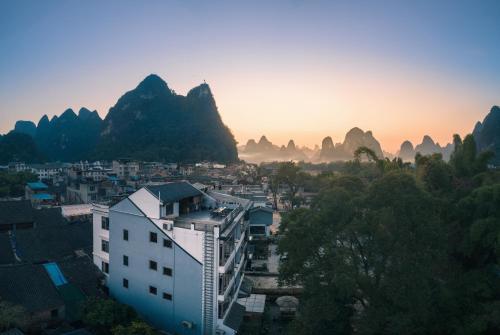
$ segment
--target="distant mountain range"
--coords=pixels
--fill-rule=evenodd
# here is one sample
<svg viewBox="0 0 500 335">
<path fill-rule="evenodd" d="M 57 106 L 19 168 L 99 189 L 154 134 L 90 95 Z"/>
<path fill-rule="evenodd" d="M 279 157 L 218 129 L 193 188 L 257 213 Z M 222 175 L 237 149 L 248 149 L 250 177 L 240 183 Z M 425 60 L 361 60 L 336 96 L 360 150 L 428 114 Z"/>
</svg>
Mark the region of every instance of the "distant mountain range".
<svg viewBox="0 0 500 335">
<path fill-rule="evenodd" d="M 453 144 L 449 143 L 446 146 L 442 147 L 437 143 L 435 143 L 431 137 L 427 135 L 425 135 L 422 140 L 422 142 L 414 147 L 410 141 L 404 141 L 401 145 L 400 150 L 395 155 L 399 157 L 406 161 L 413 161 L 417 153 L 424 155 L 428 155 L 436 153 L 442 154 L 444 160 L 448 161 L 454 149 Z"/>
<path fill-rule="evenodd" d="M 298 147 L 292 138 L 286 146 L 275 145 L 263 135 L 258 142 L 251 138 L 245 145 L 238 147 L 230 130 L 221 120 L 210 87 L 204 83 L 190 90 L 186 96 L 178 95 L 158 75 L 149 75 L 136 88 L 124 94 L 110 110 L 105 119 L 101 119 L 97 112 L 82 107 L 77 114 L 69 108 L 59 116 L 48 117 L 43 115 L 36 126 L 32 121 L 17 121 L 13 130 L 4 136 L 0 135 L 0 165 L 17 160 L 28 162 L 51 161 L 69 161 L 126 158 L 154 161 L 195 162 L 204 160 L 227 163 L 238 161 L 238 150 L 240 158 L 250 162 L 285 160 L 324 162 L 350 160 L 358 147 L 365 146 L 373 150 L 379 158 L 399 156 L 406 161 L 413 161 L 416 153 L 427 154 L 440 153 L 447 161 L 453 150 L 453 143 L 442 146 L 426 134 L 416 147 L 409 141 L 404 141 L 395 155 L 385 152 L 371 131 L 365 131 L 356 127 L 348 131 L 343 142 L 334 144 L 331 137 L 325 137 L 320 146 L 314 148 Z M 494 106 L 482 122 L 476 122 L 473 132 L 479 150 L 492 150 L 496 155 L 493 162 L 500 165 L 500 107 Z"/>
<path fill-rule="evenodd" d="M 153 161 L 193 162 L 206 160 L 226 163 L 238 160 L 236 145 L 233 135 L 223 123 L 218 112 L 214 98 L 208 85 L 204 83 L 194 88 L 186 96 L 176 95 L 158 75 L 149 75 L 135 89 L 124 94 L 110 110 L 105 119 L 101 119 L 96 111 L 92 112 L 85 108 L 81 108 L 77 116 L 71 108 L 50 120 L 45 114 L 36 125 L 30 121 L 17 121 L 13 131 L 1 138 L 0 147 L 0 161 L 3 165 L 10 160 L 39 161 L 43 157 L 51 161 L 75 161 L 85 159 L 112 159 L 122 157 Z M 17 146 L 17 142 L 25 144 Z"/>
<path fill-rule="evenodd" d="M 324 138 L 322 142 L 319 160 L 323 162 L 343 160 L 348 160 L 352 159 L 357 148 L 362 147 L 362 146 L 370 148 L 380 158 L 384 157 L 380 143 L 374 138 L 372 132 L 370 131 L 365 132 L 359 128 L 355 127 L 350 130 L 346 135 L 343 143 L 334 144 L 331 137 Z"/>
<path fill-rule="evenodd" d="M 269 141 L 266 136 L 262 136 L 258 143 L 253 139 L 248 140 L 245 146 L 240 147 L 239 154 L 240 158 L 250 162 L 257 162 L 279 160 L 308 160 L 309 156 L 304 152 L 304 148 L 300 148 L 296 147 L 294 141 L 290 140 L 286 146 L 278 146 Z"/>
<path fill-rule="evenodd" d="M 245 145 L 239 147 L 240 158 L 252 162 L 288 160 L 319 162 L 344 161 L 353 159 L 354 151 L 361 146 L 365 146 L 373 150 L 379 158 L 386 157 L 390 158 L 399 157 L 406 161 L 413 161 L 417 153 L 427 155 L 438 153 L 442 155 L 444 160 L 449 160 L 455 146 L 451 142 L 443 146 L 436 142 L 428 135 L 423 136 L 422 142 L 414 146 L 410 141 L 404 141 L 397 152 L 393 154 L 383 151 L 380 144 L 373 135 L 371 131 L 365 131 L 355 127 L 346 134 L 344 142 L 334 144 L 330 136 L 324 137 L 320 149 L 317 145 L 314 149 L 296 146 L 294 140 L 290 140 L 287 146 L 279 146 L 272 143 L 263 135 L 258 142 L 251 138 Z M 500 166 L 500 110 L 499 106 L 494 106 L 482 122 L 477 122 L 473 132 L 479 151 L 490 150 L 496 154 L 492 162 Z"/>
</svg>

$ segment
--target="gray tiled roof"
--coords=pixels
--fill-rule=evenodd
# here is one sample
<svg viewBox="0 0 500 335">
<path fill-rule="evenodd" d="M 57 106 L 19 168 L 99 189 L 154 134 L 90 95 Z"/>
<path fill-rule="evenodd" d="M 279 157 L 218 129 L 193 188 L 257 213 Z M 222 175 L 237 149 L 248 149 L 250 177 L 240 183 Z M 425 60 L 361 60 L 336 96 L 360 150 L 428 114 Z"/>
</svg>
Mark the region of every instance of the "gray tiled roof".
<svg viewBox="0 0 500 335">
<path fill-rule="evenodd" d="M 65 277 L 68 281 L 76 286 L 87 296 L 97 296 L 102 293 L 98 290 L 98 281 L 105 276 L 102 273 L 93 262 L 91 258 L 87 257 L 74 257 L 72 258 L 57 262 L 58 265 Z"/>
<path fill-rule="evenodd" d="M 0 201 L 0 225 L 5 224 L 12 224 L 34 222 L 33 209 L 29 200 L 14 200 L 12 201 Z"/>
<path fill-rule="evenodd" d="M 64 304 L 56 289 L 42 265 L 29 265 L 20 265 L 5 267 L 0 267 L 0 297 L 9 302 L 23 306 L 29 312 L 34 312 L 55 309 Z"/>
<path fill-rule="evenodd" d="M 73 255 L 75 250 L 87 248 L 92 245 L 92 225 L 89 221 L 83 223 L 56 225 L 41 225 L 33 229 L 19 230 L 16 233 L 16 242 L 19 255 L 23 262 L 33 262 L 54 261 L 62 259 L 69 255 Z"/>
<path fill-rule="evenodd" d="M 9 235 L 5 232 L 0 232 L 0 265 L 3 264 L 10 264 L 15 263 L 15 259 L 10 240 Z"/>
<path fill-rule="evenodd" d="M 161 200 L 168 203 L 175 202 L 185 198 L 201 195 L 203 193 L 188 182 L 173 182 L 160 185 L 145 186 L 156 198 L 160 195 Z"/>
</svg>

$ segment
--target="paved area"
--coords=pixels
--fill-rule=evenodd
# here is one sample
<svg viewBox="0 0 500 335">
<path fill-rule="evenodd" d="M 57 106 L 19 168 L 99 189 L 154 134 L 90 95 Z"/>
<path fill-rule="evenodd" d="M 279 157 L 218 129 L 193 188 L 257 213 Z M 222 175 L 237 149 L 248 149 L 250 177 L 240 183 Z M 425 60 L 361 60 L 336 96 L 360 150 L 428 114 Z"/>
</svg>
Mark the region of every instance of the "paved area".
<svg viewBox="0 0 500 335">
<path fill-rule="evenodd" d="M 279 228 L 281 220 L 281 216 L 279 212 L 278 211 L 274 211 L 273 214 L 273 222 L 271 226 L 270 227 L 271 234 L 274 235 L 278 233 Z"/>
<path fill-rule="evenodd" d="M 272 273 L 278 273 L 279 265 L 280 258 L 277 252 L 277 245 L 271 243 L 268 247 L 269 251 L 269 255 L 267 261 L 268 271 Z"/>
</svg>

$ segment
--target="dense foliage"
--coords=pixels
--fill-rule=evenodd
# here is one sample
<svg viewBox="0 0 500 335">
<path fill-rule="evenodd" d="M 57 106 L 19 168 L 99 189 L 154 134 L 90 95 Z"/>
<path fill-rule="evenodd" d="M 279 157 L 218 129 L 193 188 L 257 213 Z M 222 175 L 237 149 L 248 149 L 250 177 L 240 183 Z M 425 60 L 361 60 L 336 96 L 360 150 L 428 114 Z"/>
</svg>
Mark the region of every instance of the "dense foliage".
<svg viewBox="0 0 500 335">
<path fill-rule="evenodd" d="M 38 177 L 30 172 L 26 172 L 12 173 L 5 171 L 0 171 L 0 197 L 19 197 L 24 196 L 25 193 L 24 188 L 27 182 L 32 182 L 38 180 Z"/>
<path fill-rule="evenodd" d="M 35 162 L 43 161 L 44 157 L 39 151 L 32 137 L 29 135 L 12 131 L 5 135 L 4 136 L 0 135 L 0 165 L 5 165 L 12 161 Z"/>
<path fill-rule="evenodd" d="M 365 147 L 357 151 L 357 160 L 348 163 L 341 173 L 320 178 L 321 190 L 310 208 L 298 208 L 284 215 L 280 229 L 279 252 L 287 255 L 280 266 L 280 282 L 284 284 L 299 284 L 304 287 L 299 314 L 289 331 L 294 334 L 492 334 L 500 332 L 500 269 L 498 263 L 500 252 L 500 172 L 487 169 L 488 153 L 477 154 L 474 138 L 468 135 L 463 141 L 457 136 L 455 140 L 456 149 L 449 163 L 444 162 L 439 154 L 428 156 L 416 155 L 414 168 L 397 160 L 379 160 Z M 371 158 L 372 162 L 362 163 L 359 159 L 363 154 Z"/>
<path fill-rule="evenodd" d="M 91 298 L 86 303 L 83 308 L 83 313 L 82 322 L 97 335 L 153 335 L 158 333 L 146 323 L 138 318 L 137 313 L 130 307 L 111 299 Z"/>
<path fill-rule="evenodd" d="M 12 304 L 4 300 L 0 300 L 0 332 L 6 331 L 12 328 L 16 327 L 20 328 L 27 325 L 29 319 L 28 314 L 25 309 L 21 306 Z"/>
</svg>

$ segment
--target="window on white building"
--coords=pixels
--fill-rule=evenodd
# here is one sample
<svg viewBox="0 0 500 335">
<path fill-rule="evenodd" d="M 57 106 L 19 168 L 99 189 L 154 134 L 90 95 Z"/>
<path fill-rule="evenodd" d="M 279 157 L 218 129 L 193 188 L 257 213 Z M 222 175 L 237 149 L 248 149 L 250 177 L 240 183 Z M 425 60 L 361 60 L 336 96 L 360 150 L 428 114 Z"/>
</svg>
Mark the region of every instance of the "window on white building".
<svg viewBox="0 0 500 335">
<path fill-rule="evenodd" d="M 172 276 L 172 269 L 168 267 L 163 267 L 163 275 L 170 276 Z"/>
<path fill-rule="evenodd" d="M 101 268 L 102 272 L 106 273 L 107 275 L 109 272 L 109 263 L 102 261 L 101 264 Z"/>
<path fill-rule="evenodd" d="M 150 242 L 157 243 L 157 233 L 153 232 L 150 232 L 150 234 L 149 238 Z"/>
<path fill-rule="evenodd" d="M 104 230 L 109 230 L 109 219 L 110 218 L 102 216 L 104 217 L 101 217 L 101 228 Z"/>
<path fill-rule="evenodd" d="M 104 252 L 109 253 L 109 242 L 105 240 L 101 240 L 101 250 Z"/>
<path fill-rule="evenodd" d="M 149 269 L 157 271 L 157 262 L 150 260 L 149 263 Z"/>
<path fill-rule="evenodd" d="M 168 248 L 172 248 L 172 241 L 168 239 L 163 239 L 163 246 Z"/>
</svg>

